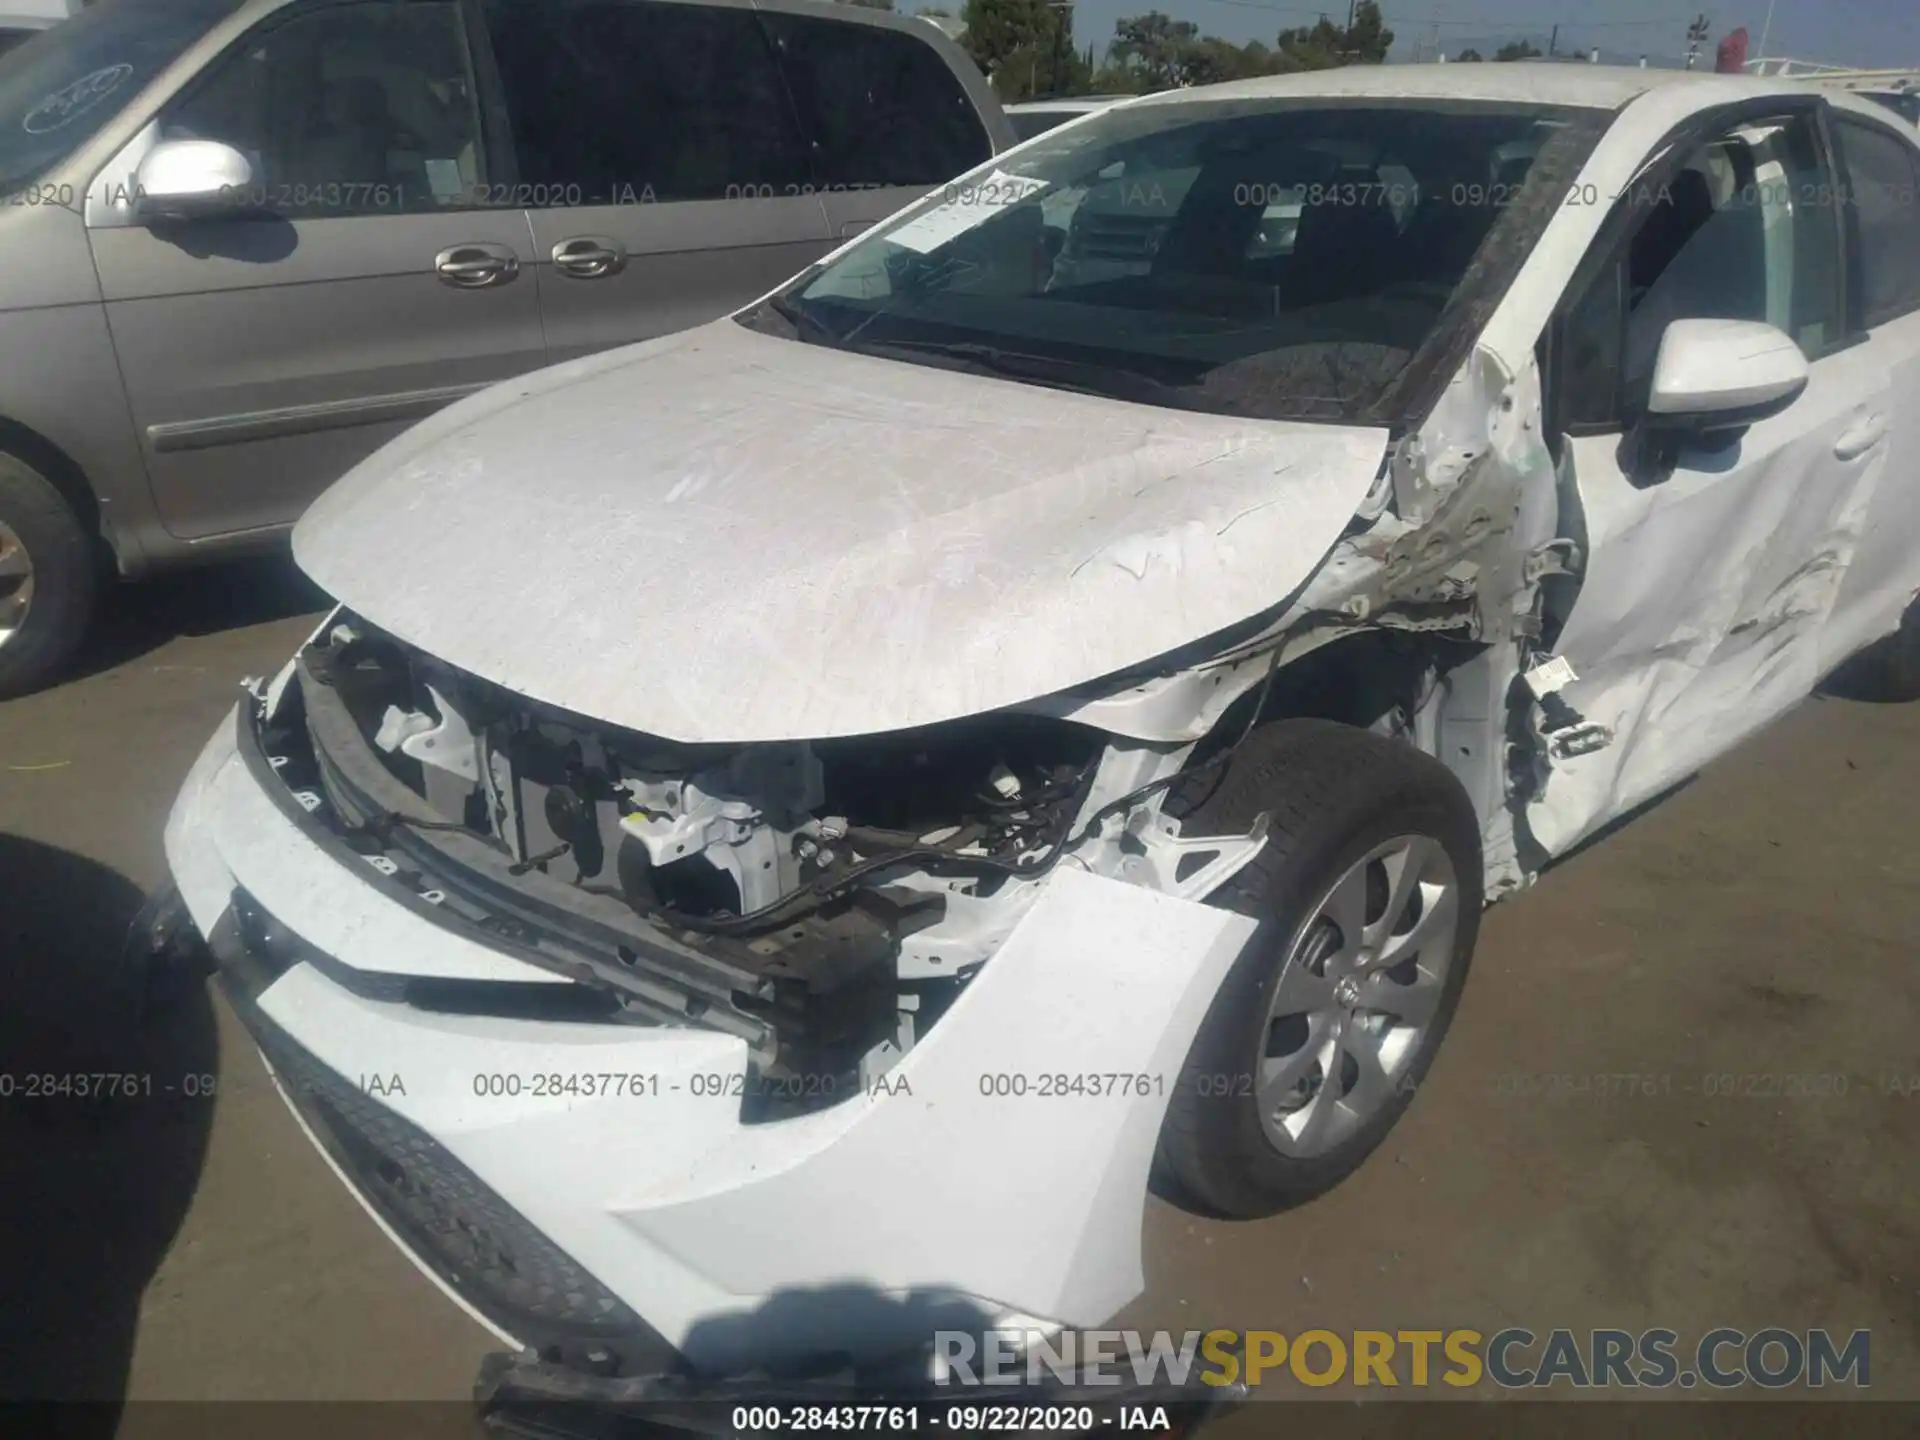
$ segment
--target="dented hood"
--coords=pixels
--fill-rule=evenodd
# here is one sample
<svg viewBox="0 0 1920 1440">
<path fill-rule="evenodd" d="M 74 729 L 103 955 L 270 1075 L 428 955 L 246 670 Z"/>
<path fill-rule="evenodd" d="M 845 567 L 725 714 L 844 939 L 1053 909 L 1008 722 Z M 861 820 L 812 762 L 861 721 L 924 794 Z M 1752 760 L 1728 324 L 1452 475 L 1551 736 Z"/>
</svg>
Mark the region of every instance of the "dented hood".
<svg viewBox="0 0 1920 1440">
<path fill-rule="evenodd" d="M 293 536 L 298 564 L 338 600 L 428 654 L 526 695 L 605 722 L 681 741 L 761 741 L 899 730 L 1031 700 L 1150 659 L 1279 603 L 1322 559 L 1370 488 L 1387 447 L 1384 430 L 1243 420 L 1174 411 L 801 344 L 720 322 L 500 384 L 438 413 L 353 469 L 310 509 Z"/>
</svg>

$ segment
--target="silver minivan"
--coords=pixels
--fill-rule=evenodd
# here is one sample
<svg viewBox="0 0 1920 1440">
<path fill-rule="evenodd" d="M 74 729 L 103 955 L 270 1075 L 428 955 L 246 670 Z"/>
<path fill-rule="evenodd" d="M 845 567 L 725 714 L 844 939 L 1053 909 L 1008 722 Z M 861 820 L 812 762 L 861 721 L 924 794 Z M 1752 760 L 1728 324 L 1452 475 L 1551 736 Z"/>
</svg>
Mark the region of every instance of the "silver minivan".
<svg viewBox="0 0 1920 1440">
<path fill-rule="evenodd" d="M 29 689 L 54 674 L 80 641 L 109 562 L 125 578 L 275 544 L 319 490 L 408 425 L 451 401 L 528 370 L 712 320 L 773 288 L 860 230 L 1014 142 L 1008 123 L 972 61 L 933 25 L 874 10 L 807 0 L 102 0 L 0 57 L 0 696 Z"/>
</svg>

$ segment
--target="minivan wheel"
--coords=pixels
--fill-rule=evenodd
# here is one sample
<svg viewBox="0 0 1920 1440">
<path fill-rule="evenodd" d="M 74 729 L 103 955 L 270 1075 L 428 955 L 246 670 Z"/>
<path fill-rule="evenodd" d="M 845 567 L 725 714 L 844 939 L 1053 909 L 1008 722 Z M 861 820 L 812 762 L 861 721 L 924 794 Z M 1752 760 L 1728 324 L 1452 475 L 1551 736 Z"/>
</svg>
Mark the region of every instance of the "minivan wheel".
<svg viewBox="0 0 1920 1440">
<path fill-rule="evenodd" d="M 72 657 L 87 629 L 99 584 L 99 571 L 89 536 L 59 491 L 36 470 L 14 456 L 0 453 L 0 700 L 32 691 L 54 675 Z"/>
<path fill-rule="evenodd" d="M 1245 834 L 1262 814 L 1269 816 L 1269 843 L 1208 901 L 1261 922 L 1204 1018 L 1175 1087 L 1160 1135 L 1160 1169 L 1186 1203 L 1230 1219 L 1265 1216 L 1323 1193 L 1357 1168 L 1404 1112 L 1448 1028 L 1469 968 L 1483 901 L 1480 833 L 1474 808 L 1457 779 L 1442 764 L 1412 746 L 1324 720 L 1286 720 L 1260 728 L 1240 747 L 1215 785 L 1200 778 L 1168 802 L 1187 836 Z"/>
</svg>

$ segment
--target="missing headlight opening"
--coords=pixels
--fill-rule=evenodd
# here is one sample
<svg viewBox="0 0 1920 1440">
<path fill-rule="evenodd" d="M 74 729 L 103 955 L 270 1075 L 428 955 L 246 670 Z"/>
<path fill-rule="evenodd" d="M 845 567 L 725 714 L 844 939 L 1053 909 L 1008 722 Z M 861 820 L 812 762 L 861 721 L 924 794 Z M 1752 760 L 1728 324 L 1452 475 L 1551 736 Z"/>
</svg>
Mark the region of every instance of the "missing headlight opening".
<svg viewBox="0 0 1920 1440">
<path fill-rule="evenodd" d="M 1217 771 L 1234 744 L 1141 743 L 1054 716 L 1000 712 L 897 733 L 807 742 L 684 745 L 587 721 L 449 668 L 344 611 L 305 647 L 274 713 L 258 708 L 259 740 L 277 781 L 387 880 L 433 902 L 438 914 L 619 999 L 613 1021 L 716 1026 L 747 1037 L 765 1087 L 748 1090 L 747 1118 L 768 1119 L 832 1103 L 871 1085 L 928 1031 L 1026 913 L 1050 872 L 1063 863 L 1200 897 L 1258 851 L 1260 831 L 1196 845 L 1162 806 L 1176 786 Z M 1230 724 L 1244 738 L 1279 673 L 1277 648 Z M 450 988 L 412 987 L 412 1004 L 453 1006 Z M 511 986 L 468 1004 L 507 1005 Z"/>
</svg>

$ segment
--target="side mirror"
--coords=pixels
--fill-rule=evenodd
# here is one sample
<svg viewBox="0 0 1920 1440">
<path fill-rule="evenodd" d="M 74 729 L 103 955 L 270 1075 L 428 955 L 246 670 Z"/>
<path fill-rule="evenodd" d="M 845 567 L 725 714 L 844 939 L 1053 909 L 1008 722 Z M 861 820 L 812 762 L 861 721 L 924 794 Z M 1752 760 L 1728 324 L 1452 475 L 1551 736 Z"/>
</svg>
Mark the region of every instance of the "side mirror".
<svg viewBox="0 0 1920 1440">
<path fill-rule="evenodd" d="M 1805 390 L 1809 375 L 1806 358 L 1791 336 L 1764 322 L 1712 319 L 1683 319 L 1672 322 L 1663 333 L 1654 369 L 1645 422 L 1650 429 L 1700 435 L 1743 428 L 1785 410 Z"/>
<path fill-rule="evenodd" d="M 136 170 L 134 192 L 134 218 L 142 224 L 158 220 L 180 220 L 235 213 L 246 207 L 253 179 L 251 163 L 237 149 L 218 141 L 195 139 L 161 141 L 148 151 Z"/>
</svg>

